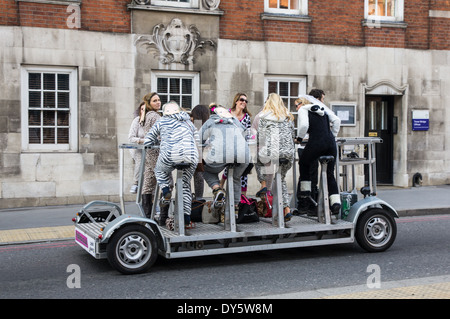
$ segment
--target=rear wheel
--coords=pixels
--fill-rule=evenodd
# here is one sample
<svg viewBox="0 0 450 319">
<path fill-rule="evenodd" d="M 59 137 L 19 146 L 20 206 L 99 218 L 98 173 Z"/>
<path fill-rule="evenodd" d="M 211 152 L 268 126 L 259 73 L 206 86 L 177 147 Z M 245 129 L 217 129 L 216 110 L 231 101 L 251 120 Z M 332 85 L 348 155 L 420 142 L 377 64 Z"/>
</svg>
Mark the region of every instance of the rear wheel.
<svg viewBox="0 0 450 319">
<path fill-rule="evenodd" d="M 372 252 L 379 252 L 387 250 L 393 243 L 396 237 L 397 229 L 395 221 L 390 213 L 383 209 L 375 208 L 377 209 L 370 209 L 364 212 L 358 219 L 355 231 L 355 238 L 360 246 L 367 251 Z"/>
<path fill-rule="evenodd" d="M 157 257 L 157 249 L 156 238 L 153 232 L 149 229 L 141 225 L 135 224 L 123 227 L 114 233 L 107 246 L 107 257 L 109 262 L 115 269 L 124 274 L 135 274 L 147 271 L 154 263 Z"/>
</svg>

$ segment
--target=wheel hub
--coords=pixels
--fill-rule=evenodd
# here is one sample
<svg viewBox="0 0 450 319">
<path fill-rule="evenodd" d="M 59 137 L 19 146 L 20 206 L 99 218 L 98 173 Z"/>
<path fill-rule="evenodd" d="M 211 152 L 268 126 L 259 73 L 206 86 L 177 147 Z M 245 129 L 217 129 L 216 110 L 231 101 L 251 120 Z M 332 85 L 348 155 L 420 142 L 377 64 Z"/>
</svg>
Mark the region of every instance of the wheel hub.
<svg viewBox="0 0 450 319">
<path fill-rule="evenodd" d="M 387 240 L 390 236 L 390 230 L 389 223 L 388 223 L 382 218 L 378 217 L 374 217 L 367 222 L 366 232 L 367 238 L 372 244 L 381 244 Z"/>
<path fill-rule="evenodd" d="M 133 264 L 138 264 L 142 262 L 149 256 L 148 251 L 148 244 L 145 239 L 140 236 L 136 235 L 130 235 L 123 238 L 119 245 L 118 250 L 119 255 L 122 262 L 128 265 Z"/>
</svg>

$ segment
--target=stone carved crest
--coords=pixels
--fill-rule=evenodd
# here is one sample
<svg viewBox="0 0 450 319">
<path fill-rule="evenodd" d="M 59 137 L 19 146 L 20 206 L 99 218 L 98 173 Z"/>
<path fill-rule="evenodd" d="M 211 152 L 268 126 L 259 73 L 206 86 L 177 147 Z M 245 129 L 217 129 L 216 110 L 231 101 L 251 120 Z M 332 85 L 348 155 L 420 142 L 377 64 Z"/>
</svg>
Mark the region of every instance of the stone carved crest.
<svg viewBox="0 0 450 319">
<path fill-rule="evenodd" d="M 209 10 L 213 10 L 217 9 L 220 3 L 220 0 L 202 0 L 204 8 L 208 9 Z"/>
<path fill-rule="evenodd" d="M 152 35 L 144 36 L 139 36 L 134 43 L 138 46 L 150 48 L 154 46 L 158 49 L 160 56 L 160 61 L 164 64 L 179 63 L 187 65 L 193 63 L 194 57 L 194 52 L 199 49 L 202 49 L 208 44 L 215 48 L 215 43 L 211 40 L 201 40 L 200 33 L 195 25 L 191 25 L 187 28 L 180 19 L 175 18 L 165 27 L 162 23 L 153 27 Z"/>
</svg>

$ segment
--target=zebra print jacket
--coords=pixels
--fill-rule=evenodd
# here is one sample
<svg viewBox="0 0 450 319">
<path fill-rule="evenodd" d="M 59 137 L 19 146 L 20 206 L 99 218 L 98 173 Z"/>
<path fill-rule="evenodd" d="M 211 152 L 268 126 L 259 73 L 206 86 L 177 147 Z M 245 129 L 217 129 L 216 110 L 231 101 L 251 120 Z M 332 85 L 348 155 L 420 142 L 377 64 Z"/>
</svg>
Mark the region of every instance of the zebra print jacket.
<svg viewBox="0 0 450 319">
<path fill-rule="evenodd" d="M 195 140 L 196 140 L 196 130 L 187 113 L 183 111 L 182 112 L 170 115 L 166 115 L 160 118 L 146 135 L 144 145 L 149 146 L 158 144 L 158 137 L 160 137 L 160 153 L 154 170 L 163 171 L 173 171 L 174 165 L 182 163 L 191 164 L 197 164 L 199 155 Z"/>
</svg>

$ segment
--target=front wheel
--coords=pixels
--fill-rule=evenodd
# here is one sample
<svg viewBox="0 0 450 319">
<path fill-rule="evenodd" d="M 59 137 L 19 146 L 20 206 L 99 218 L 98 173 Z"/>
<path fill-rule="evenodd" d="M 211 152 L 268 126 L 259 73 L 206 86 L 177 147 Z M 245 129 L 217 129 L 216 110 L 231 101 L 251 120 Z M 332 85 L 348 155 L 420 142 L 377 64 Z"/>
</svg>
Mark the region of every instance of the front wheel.
<svg viewBox="0 0 450 319">
<path fill-rule="evenodd" d="M 156 238 L 153 232 L 149 229 L 141 225 L 133 224 L 124 227 L 116 231 L 113 235 L 107 246 L 107 258 L 112 267 L 124 274 L 137 274 L 147 271 L 154 263 L 157 257 L 157 249 Z"/>
<path fill-rule="evenodd" d="M 386 210 L 377 208 L 375 209 L 370 209 L 362 213 L 357 222 L 355 232 L 355 237 L 359 245 L 368 252 L 379 252 L 387 250 L 393 243 L 396 237 L 397 227 L 394 218 Z"/>
</svg>

